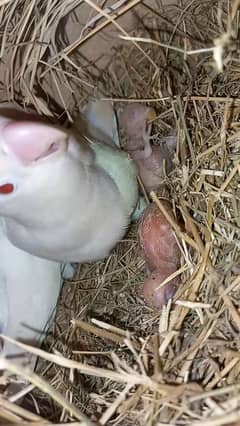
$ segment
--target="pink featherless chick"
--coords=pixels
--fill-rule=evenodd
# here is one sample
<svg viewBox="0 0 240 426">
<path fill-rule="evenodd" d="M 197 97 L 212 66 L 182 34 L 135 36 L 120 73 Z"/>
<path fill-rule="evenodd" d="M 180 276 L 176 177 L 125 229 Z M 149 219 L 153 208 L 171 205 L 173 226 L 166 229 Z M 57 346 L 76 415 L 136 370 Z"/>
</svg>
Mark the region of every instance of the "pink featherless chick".
<svg viewBox="0 0 240 426">
<path fill-rule="evenodd" d="M 164 161 L 166 173 L 169 173 L 173 168 L 172 158 L 176 145 L 176 136 L 161 137 L 159 145 L 152 145 L 150 142 L 152 126 L 151 122 L 156 118 L 156 113 L 154 109 L 141 104 L 134 103 L 126 106 L 119 116 L 119 123 L 127 138 L 126 144 L 124 148 L 131 156 L 137 165 L 139 175 L 145 188 L 148 192 L 155 190 L 159 187 L 162 178 L 164 174 Z"/>
<path fill-rule="evenodd" d="M 138 230 L 139 240 L 148 271 L 148 275 L 144 282 L 143 293 L 145 301 L 154 308 L 160 309 L 172 299 L 177 289 L 181 282 L 180 276 L 177 275 L 166 283 L 162 288 L 160 284 L 177 271 L 180 266 L 181 253 L 172 228 L 161 211 L 154 203 L 150 203 L 145 210 L 140 222 Z M 173 216 L 171 204 L 165 201 L 163 203 L 169 214 Z"/>
</svg>

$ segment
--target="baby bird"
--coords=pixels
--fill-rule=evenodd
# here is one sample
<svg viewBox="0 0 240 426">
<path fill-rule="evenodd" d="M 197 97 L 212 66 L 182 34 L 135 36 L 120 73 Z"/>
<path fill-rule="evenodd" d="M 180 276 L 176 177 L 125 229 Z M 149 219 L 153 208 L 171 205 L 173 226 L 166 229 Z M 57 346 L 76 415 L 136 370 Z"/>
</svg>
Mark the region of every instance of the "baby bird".
<svg viewBox="0 0 240 426">
<path fill-rule="evenodd" d="M 152 126 L 151 122 L 156 118 L 156 113 L 154 109 L 143 105 L 134 103 L 126 107 L 119 115 L 119 123 L 127 138 L 126 144 L 124 148 L 135 162 L 137 166 L 139 175 L 147 192 L 158 189 L 159 186 L 164 175 L 164 167 L 167 174 L 173 169 L 173 164 L 172 159 L 173 153 L 176 147 L 176 136 L 161 137 L 159 145 L 152 145 L 150 142 Z"/>
<path fill-rule="evenodd" d="M 148 276 L 145 281 L 143 291 L 144 297 L 147 303 L 158 309 L 165 305 L 174 295 L 180 282 L 180 278 L 179 275 L 168 282 L 167 284 L 160 288 L 158 287 L 164 280 L 177 271 L 180 265 L 180 257 L 181 253 L 172 229 L 165 217 L 159 209 L 153 202 L 146 209 L 141 219 L 138 231 L 139 239 L 148 270 Z M 164 204 L 166 209 L 171 213 L 171 205 L 166 202 Z"/>
</svg>

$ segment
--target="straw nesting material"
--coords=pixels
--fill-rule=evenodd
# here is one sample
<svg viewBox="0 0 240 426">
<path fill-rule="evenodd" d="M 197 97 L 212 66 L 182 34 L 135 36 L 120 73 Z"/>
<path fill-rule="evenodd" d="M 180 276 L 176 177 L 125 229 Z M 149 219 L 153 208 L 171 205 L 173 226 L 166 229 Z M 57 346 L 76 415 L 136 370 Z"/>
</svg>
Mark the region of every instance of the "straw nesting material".
<svg viewBox="0 0 240 426">
<path fill-rule="evenodd" d="M 176 295 L 174 309 L 169 305 L 160 313 L 146 307 L 140 295 L 145 272 L 137 238 L 137 225 L 133 225 L 125 238 L 106 261 L 90 265 L 81 265 L 73 282 L 66 282 L 54 324 L 42 348 L 47 352 L 38 352 L 42 360 L 35 376 L 22 372 L 36 387 L 25 399 L 25 408 L 18 408 L 14 403 L 0 404 L 0 417 L 16 422 L 49 421 L 57 423 L 80 421 L 84 424 L 119 425 L 237 425 L 239 421 L 239 331 L 240 327 L 239 308 L 239 206 L 240 138 L 239 119 L 240 105 L 239 84 L 238 1 L 179 1 L 175 3 L 132 1 L 115 2 L 116 9 L 108 9 L 99 2 L 23 1 L 6 3 L 2 7 L 1 38 L 1 100 L 9 99 L 32 106 L 40 113 L 50 115 L 61 122 L 70 121 L 77 116 L 78 108 L 91 96 L 112 99 L 117 109 L 130 102 L 143 102 L 156 108 L 157 116 L 153 123 L 153 142 L 157 144 L 160 136 L 176 131 L 178 140 L 174 172 L 164 180 L 164 189 L 151 197 L 161 210 L 161 199 L 170 199 L 175 213 L 184 220 L 186 231 L 181 230 L 172 222 L 182 253 L 182 284 Z M 14 367 L 1 361 L 1 366 L 14 373 Z M 89 48 L 97 42 L 101 56 Z M 78 27 L 77 40 L 69 30 Z M 121 20 L 114 19 L 116 13 L 121 14 Z"/>
</svg>

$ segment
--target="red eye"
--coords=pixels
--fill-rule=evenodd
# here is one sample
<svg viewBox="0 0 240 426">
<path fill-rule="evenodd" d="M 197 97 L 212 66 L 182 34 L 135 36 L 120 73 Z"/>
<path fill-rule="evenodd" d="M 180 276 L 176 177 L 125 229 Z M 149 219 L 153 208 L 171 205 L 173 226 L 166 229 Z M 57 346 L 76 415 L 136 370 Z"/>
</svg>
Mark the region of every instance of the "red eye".
<svg viewBox="0 0 240 426">
<path fill-rule="evenodd" d="M 0 194 L 8 194 L 13 192 L 14 190 L 14 185 L 10 183 L 7 183 L 3 185 L 0 185 Z"/>
</svg>

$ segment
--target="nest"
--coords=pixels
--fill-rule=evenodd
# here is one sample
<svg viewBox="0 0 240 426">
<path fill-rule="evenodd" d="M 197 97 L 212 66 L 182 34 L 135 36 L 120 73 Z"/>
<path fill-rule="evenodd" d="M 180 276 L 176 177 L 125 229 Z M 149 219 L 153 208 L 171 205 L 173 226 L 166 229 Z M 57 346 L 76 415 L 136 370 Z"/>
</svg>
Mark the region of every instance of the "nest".
<svg viewBox="0 0 240 426">
<path fill-rule="evenodd" d="M 143 102 L 155 108 L 158 115 L 153 124 L 154 143 L 158 143 L 159 137 L 176 131 L 178 140 L 174 171 L 165 180 L 164 192 L 152 195 L 153 200 L 162 209 L 161 198 L 171 199 L 175 214 L 180 214 L 185 222 L 186 232 L 182 232 L 173 220 L 172 224 L 182 248 L 182 283 L 173 301 L 161 312 L 154 311 L 144 304 L 140 293 L 145 273 L 137 237 L 137 225 L 132 225 L 125 238 L 104 262 L 80 265 L 74 280 L 65 282 L 54 323 L 41 350 L 28 348 L 41 356 L 35 375 L 1 359 L 0 365 L 8 370 L 10 376 L 17 372 L 30 381 L 22 406 L 17 405 L 18 396 L 8 398 L 0 396 L 0 417 L 6 422 L 23 424 L 70 423 L 88 426 L 93 425 L 151 426 L 156 425 L 238 425 L 240 416 L 240 357 L 239 353 L 240 309 L 239 247 L 240 233 L 240 137 L 239 118 L 240 110 L 238 12 L 239 1 L 228 2 L 224 0 L 163 2 L 134 0 L 113 2 L 24 0 L 14 1 L 1 1 L 1 36 L 0 93 L 1 101 L 7 100 L 29 106 L 61 123 L 73 122 L 81 106 L 91 97 L 111 99 L 119 109 L 129 102 Z"/>
</svg>

